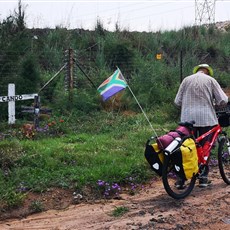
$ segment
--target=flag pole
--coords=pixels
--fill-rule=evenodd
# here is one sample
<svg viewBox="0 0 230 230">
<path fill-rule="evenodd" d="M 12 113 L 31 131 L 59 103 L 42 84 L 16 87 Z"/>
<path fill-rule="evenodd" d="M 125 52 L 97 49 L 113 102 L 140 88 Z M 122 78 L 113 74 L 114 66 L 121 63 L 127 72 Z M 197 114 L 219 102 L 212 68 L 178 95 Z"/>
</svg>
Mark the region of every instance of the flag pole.
<svg viewBox="0 0 230 230">
<path fill-rule="evenodd" d="M 147 116 L 139 102 L 133 92 L 128 84 L 127 85 L 127 86 L 130 91 L 132 95 L 136 101 L 138 105 L 145 117 L 149 124 L 151 128 L 154 132 L 155 135 L 158 136 L 155 131 L 152 125 Z"/>
<path fill-rule="evenodd" d="M 124 79 L 126 82 L 127 86 L 130 91 L 132 95 L 136 101 L 138 105 L 145 117 L 154 133 L 157 138 L 158 136 L 156 132 L 148 118 L 142 107 L 134 94 L 127 82 L 124 76 L 123 75 L 122 73 L 122 75 Z M 117 67 L 117 68 L 120 72 L 121 73 L 120 69 Z"/>
</svg>

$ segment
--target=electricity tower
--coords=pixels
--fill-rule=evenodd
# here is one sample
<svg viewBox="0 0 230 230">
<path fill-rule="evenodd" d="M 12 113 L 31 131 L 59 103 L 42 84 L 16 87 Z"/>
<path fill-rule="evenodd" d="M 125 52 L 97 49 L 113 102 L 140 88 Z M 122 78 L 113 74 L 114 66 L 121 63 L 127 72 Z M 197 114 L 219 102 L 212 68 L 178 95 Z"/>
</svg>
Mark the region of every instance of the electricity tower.
<svg viewBox="0 0 230 230">
<path fill-rule="evenodd" d="M 198 25 L 206 24 L 207 25 L 215 23 L 215 4 L 216 0 L 195 0 L 195 24 Z"/>
</svg>

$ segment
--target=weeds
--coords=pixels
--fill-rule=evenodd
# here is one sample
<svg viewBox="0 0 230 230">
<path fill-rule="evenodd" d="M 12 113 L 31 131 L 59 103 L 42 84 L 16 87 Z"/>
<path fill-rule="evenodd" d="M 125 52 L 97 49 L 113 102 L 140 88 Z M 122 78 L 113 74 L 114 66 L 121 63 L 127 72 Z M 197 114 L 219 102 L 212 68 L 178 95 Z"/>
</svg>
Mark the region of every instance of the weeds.
<svg viewBox="0 0 230 230">
<path fill-rule="evenodd" d="M 39 200 L 35 200 L 31 202 L 29 209 L 34 213 L 38 213 L 43 211 L 44 210 L 43 203 Z"/>
<path fill-rule="evenodd" d="M 12 167 L 14 166 L 18 158 L 19 159 L 24 153 L 23 148 L 21 144 L 18 139 L 13 137 L 11 140 L 4 140 L 0 142 L 0 167 L 3 171 L 7 171 Z"/>
<path fill-rule="evenodd" d="M 26 197 L 26 194 L 18 192 L 13 191 L 8 188 L 5 192 L 5 194 L 1 197 L 0 204 L 0 211 L 1 211 L 17 207 L 19 207 L 23 202 Z"/>
<path fill-rule="evenodd" d="M 120 206 L 122 207 L 116 207 L 112 212 L 112 216 L 116 217 L 120 217 L 127 213 L 128 211 L 129 213 L 129 208 L 124 206 Z"/>
</svg>

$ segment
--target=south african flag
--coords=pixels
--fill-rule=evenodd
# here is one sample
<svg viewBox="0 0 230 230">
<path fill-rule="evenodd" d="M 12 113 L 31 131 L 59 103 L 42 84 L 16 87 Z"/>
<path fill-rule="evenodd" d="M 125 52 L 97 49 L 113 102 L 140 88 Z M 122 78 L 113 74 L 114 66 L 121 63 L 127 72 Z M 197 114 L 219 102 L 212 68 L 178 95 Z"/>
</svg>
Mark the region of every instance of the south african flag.
<svg viewBox="0 0 230 230">
<path fill-rule="evenodd" d="M 98 89 L 97 89 L 101 96 L 102 96 L 103 100 L 104 101 L 108 100 L 111 97 L 127 87 L 127 84 L 120 70 L 118 68 L 114 73 L 99 86 Z"/>
</svg>

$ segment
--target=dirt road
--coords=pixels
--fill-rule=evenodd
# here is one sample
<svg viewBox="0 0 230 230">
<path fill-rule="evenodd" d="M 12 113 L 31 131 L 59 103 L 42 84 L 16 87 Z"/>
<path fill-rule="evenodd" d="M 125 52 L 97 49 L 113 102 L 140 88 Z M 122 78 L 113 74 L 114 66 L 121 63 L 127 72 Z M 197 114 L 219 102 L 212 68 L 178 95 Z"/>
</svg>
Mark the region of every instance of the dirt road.
<svg viewBox="0 0 230 230">
<path fill-rule="evenodd" d="M 211 171 L 212 184 L 207 188 L 200 188 L 196 186 L 188 198 L 181 200 L 175 200 L 169 197 L 164 190 L 160 179 L 152 182 L 143 188 L 139 193 L 132 196 L 125 194 L 121 195 L 121 200 L 99 201 L 92 204 L 84 204 L 72 205 L 63 210 L 51 210 L 38 214 L 31 215 L 26 218 L 0 221 L 0 230 L 46 230 L 77 230 L 92 229 L 90 230 L 118 229 L 122 230 L 129 229 L 133 230 L 138 229 L 190 229 L 192 230 L 197 229 L 230 230 L 230 186 L 227 186 L 220 178 L 218 171 Z M 127 211 L 122 217 L 115 217 L 110 213 L 119 207 L 125 207 Z"/>
</svg>

